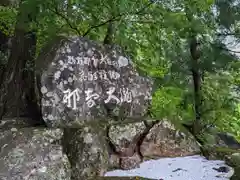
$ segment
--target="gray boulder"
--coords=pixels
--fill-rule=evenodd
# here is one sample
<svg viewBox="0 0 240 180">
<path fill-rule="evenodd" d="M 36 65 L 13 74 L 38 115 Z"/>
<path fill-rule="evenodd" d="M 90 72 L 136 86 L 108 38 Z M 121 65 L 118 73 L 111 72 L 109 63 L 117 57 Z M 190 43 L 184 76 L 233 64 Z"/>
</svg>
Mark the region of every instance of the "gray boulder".
<svg viewBox="0 0 240 180">
<path fill-rule="evenodd" d="M 48 126 L 53 127 L 75 127 L 80 126 L 87 122 L 98 121 L 110 123 L 112 120 L 120 122 L 128 118 L 136 118 L 141 117 L 146 114 L 148 108 L 151 101 L 152 81 L 148 78 L 142 77 L 136 72 L 130 59 L 117 47 L 104 46 L 93 41 L 78 37 L 64 38 L 58 40 L 50 45 L 42 52 L 37 61 L 38 74 L 41 78 L 41 88 L 42 110 L 43 117 Z M 115 117 L 108 120 L 107 117 Z"/>
<path fill-rule="evenodd" d="M 108 152 L 108 148 L 104 134 L 104 129 L 97 127 L 93 127 L 89 126 L 89 127 L 80 128 L 78 129 L 68 128 L 64 130 L 63 146 L 66 153 L 69 159 L 71 166 L 71 180 L 75 180 L 84 179 L 90 176 L 103 176 L 107 170 L 109 166 L 109 159 L 110 157 Z"/>
<path fill-rule="evenodd" d="M 62 151 L 62 146 L 56 142 L 58 142 L 62 136 L 62 131 L 59 129 L 33 128 L 27 127 L 29 128 L 20 128 L 22 129 L 13 128 L 9 130 L 1 131 L 0 136 L 0 144 L 1 148 L 0 155 L 0 179 L 3 180 L 66 180 L 70 180 L 70 165 L 67 157 Z"/>
<path fill-rule="evenodd" d="M 184 132 L 179 129 L 173 124 L 167 120 L 163 120 L 153 126 L 148 133 L 144 139 L 140 147 L 141 154 L 147 159 L 151 158 L 162 157 L 171 157 L 188 156 L 193 155 L 200 154 L 201 150 L 199 145 L 195 139 L 190 133 Z"/>
</svg>

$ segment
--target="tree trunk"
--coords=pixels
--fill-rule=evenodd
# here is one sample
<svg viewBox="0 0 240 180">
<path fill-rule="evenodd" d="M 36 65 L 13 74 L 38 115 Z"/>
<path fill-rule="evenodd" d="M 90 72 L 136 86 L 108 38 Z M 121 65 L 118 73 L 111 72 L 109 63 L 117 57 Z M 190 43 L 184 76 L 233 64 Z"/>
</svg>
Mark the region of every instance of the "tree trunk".
<svg viewBox="0 0 240 180">
<path fill-rule="evenodd" d="M 9 45 L 10 39 L 10 37 L 6 35 L 6 34 L 1 31 L 0 32 L 0 84 L 2 81 L 3 73 L 5 70 L 5 66 L 7 59 L 7 57 L 9 53 L 10 43 Z M 8 29 L 5 24 L 0 22 L 0 26 L 4 27 L 7 32 Z"/>
<path fill-rule="evenodd" d="M 201 119 L 202 121 L 202 104 L 201 85 L 202 82 L 199 64 L 199 59 L 201 54 L 199 46 L 200 46 L 199 42 L 197 41 L 196 36 L 194 33 L 190 38 L 189 41 L 189 46 L 191 58 L 191 67 L 190 67 L 192 74 L 193 85 L 194 97 L 194 104 L 195 116 L 195 120 L 189 124 L 184 123 L 182 124 L 186 129 L 192 133 L 197 140 L 202 144 L 201 139 L 198 138 L 198 134 L 199 134 L 202 128 Z"/>
<path fill-rule="evenodd" d="M 14 36 L 12 42 L 12 46 L 10 56 L 7 63 L 6 68 L 3 74 L 3 80 L 1 84 L 0 102 L 3 104 L 0 108 L 0 119 L 3 117 L 29 117 L 35 120 L 41 120 L 38 116 L 40 115 L 38 107 L 35 100 L 35 93 L 34 89 L 35 87 L 34 74 L 34 70 L 27 67 L 27 63 L 34 63 L 34 60 L 36 48 L 36 34 L 34 30 L 30 31 L 29 24 L 34 20 L 36 16 L 36 12 L 31 8 L 27 7 L 23 2 L 20 6 L 19 13 L 17 17 L 17 22 L 15 28 Z"/>
<path fill-rule="evenodd" d="M 189 34 L 189 46 L 191 58 L 191 69 L 193 82 L 194 94 L 194 102 L 195 116 L 195 120 L 191 126 L 192 132 L 195 136 L 198 135 L 202 127 L 201 126 L 201 109 L 202 104 L 201 87 L 201 75 L 200 71 L 199 60 L 201 55 L 200 48 L 200 44 L 197 39 L 197 29 L 193 26 L 192 25 Z M 186 17 L 191 25 L 194 19 L 194 15 L 193 12 L 189 7 L 188 2 L 187 4 L 186 2 L 185 7 Z"/>
<path fill-rule="evenodd" d="M 116 32 L 115 22 L 113 21 L 112 21 L 108 23 L 106 35 L 104 39 L 103 43 L 107 45 L 112 45 L 114 42 L 114 36 Z M 110 14 L 110 19 L 114 18 L 115 17 L 117 12 L 116 13 L 116 8 L 113 2 L 113 1 L 108 2 L 110 3 L 109 6 L 111 7 Z"/>
<path fill-rule="evenodd" d="M 5 50 L 6 52 L 7 48 L 9 37 L 7 35 L 0 31 L 0 51 L 4 52 Z M 3 22 L 2 24 L 1 22 L 1 26 L 4 26 Z"/>
<path fill-rule="evenodd" d="M 104 39 L 104 42 L 102 43 L 110 45 L 113 44 L 114 38 L 115 29 L 114 28 L 114 22 L 109 22 L 106 35 Z"/>
<path fill-rule="evenodd" d="M 194 101 L 195 117 L 195 121 L 193 127 L 193 132 L 195 135 L 198 134 L 201 128 L 201 108 L 202 104 L 201 89 L 201 77 L 199 65 L 200 51 L 199 45 L 200 47 L 200 45 L 196 38 L 196 36 L 192 36 L 190 40 L 190 50 L 192 62 L 191 60 L 192 67 L 191 68 L 193 81 L 194 91 Z"/>
</svg>

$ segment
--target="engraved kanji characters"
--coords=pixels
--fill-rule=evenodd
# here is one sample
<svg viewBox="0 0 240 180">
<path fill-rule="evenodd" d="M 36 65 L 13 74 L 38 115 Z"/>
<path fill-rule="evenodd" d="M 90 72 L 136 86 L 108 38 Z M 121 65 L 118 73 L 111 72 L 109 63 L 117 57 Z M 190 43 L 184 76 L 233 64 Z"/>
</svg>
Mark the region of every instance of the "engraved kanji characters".
<svg viewBox="0 0 240 180">
<path fill-rule="evenodd" d="M 68 62 L 67 60 L 68 64 L 75 64 L 76 62 L 76 61 L 75 57 L 71 56 L 67 56 L 68 60 Z"/>
<path fill-rule="evenodd" d="M 108 97 L 104 101 L 105 103 L 109 103 L 112 99 L 113 100 L 118 104 L 125 102 L 129 103 L 133 101 L 132 92 L 127 88 L 121 88 L 120 91 L 120 95 L 121 95 L 120 99 L 115 95 L 114 94 L 114 93 L 116 89 L 115 87 L 109 87 L 109 88 L 106 93 L 107 93 Z M 78 88 L 72 91 L 69 89 L 68 89 L 65 91 L 64 92 L 63 102 L 66 103 L 67 103 L 67 107 L 72 108 L 74 109 L 72 110 L 77 110 L 77 102 L 80 101 L 80 91 Z M 100 95 L 96 93 L 93 92 L 95 91 L 91 88 L 88 88 L 85 92 L 86 97 L 85 100 L 88 107 L 90 108 L 96 105 L 95 99 L 96 100 L 100 98 Z"/>
<path fill-rule="evenodd" d="M 70 88 L 65 91 L 64 92 L 65 96 L 64 94 L 63 101 L 65 103 L 67 103 L 67 107 L 71 108 L 72 106 L 73 110 L 77 110 L 77 102 L 80 101 L 80 91 L 78 88 L 76 89 L 75 90 L 71 92 Z M 100 97 L 97 93 L 93 93 L 93 89 L 89 88 L 89 89 L 85 91 L 86 97 L 85 99 L 89 108 L 93 107 L 96 104 L 94 100 L 98 99 Z M 73 103 L 73 107 L 72 105 Z"/>
<path fill-rule="evenodd" d="M 99 71 L 98 73 L 101 80 L 107 80 L 108 78 L 107 79 L 107 75 L 106 71 Z"/>
<path fill-rule="evenodd" d="M 83 58 L 79 56 L 77 57 L 76 58 L 76 64 L 83 65 L 84 64 L 83 59 Z"/>
<path fill-rule="evenodd" d="M 132 92 L 127 88 L 121 88 L 120 90 L 121 98 L 121 102 L 125 102 L 129 103 L 132 102 L 133 98 L 132 96 Z"/>
<path fill-rule="evenodd" d="M 114 71 L 108 71 L 108 73 L 110 77 L 110 79 L 115 79 L 115 80 L 120 78 L 120 74 L 118 72 Z"/>
<path fill-rule="evenodd" d="M 78 88 L 76 89 L 75 90 L 71 92 L 70 88 L 69 90 L 68 88 L 67 90 L 63 92 L 65 94 L 63 98 L 63 102 L 66 103 L 67 103 L 67 107 L 71 108 L 72 107 L 75 111 L 77 108 L 77 101 L 81 100 L 80 99 L 80 94 L 79 96 L 80 90 Z M 72 105 L 72 100 L 73 102 L 73 108 Z"/>
<path fill-rule="evenodd" d="M 95 98 L 95 100 L 99 98 L 100 97 L 97 93 L 93 93 L 93 89 L 89 88 L 86 92 L 85 90 L 86 98 L 87 104 L 90 109 L 92 107 L 97 104 L 95 102 L 94 100 Z"/>
<path fill-rule="evenodd" d="M 118 105 L 120 102 L 120 100 L 114 95 L 112 94 L 114 93 L 116 88 L 114 87 L 110 87 L 108 91 L 106 93 L 108 94 L 108 98 L 105 100 L 104 101 L 105 103 L 109 103 L 110 100 L 113 99 L 117 102 Z"/>
<path fill-rule="evenodd" d="M 117 104 L 125 102 L 129 103 L 132 102 L 133 98 L 132 97 L 132 92 L 127 88 L 120 88 L 120 92 L 121 96 L 120 99 L 118 98 L 114 95 L 112 94 L 115 92 L 116 88 L 114 87 L 110 87 L 108 91 L 107 90 L 108 98 L 103 102 L 107 103 L 112 99 L 114 99 L 117 103 Z"/>
<path fill-rule="evenodd" d="M 107 55 L 103 56 L 104 55 L 100 53 L 101 57 L 99 64 L 104 64 L 102 63 L 107 64 L 108 55 L 107 57 Z"/>
</svg>

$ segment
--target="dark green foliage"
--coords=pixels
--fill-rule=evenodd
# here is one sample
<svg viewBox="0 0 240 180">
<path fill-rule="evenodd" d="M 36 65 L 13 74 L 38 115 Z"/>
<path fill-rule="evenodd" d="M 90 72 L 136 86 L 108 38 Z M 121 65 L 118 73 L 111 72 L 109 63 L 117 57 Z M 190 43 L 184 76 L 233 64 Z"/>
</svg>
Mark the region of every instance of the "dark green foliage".
<svg viewBox="0 0 240 180">
<path fill-rule="evenodd" d="M 193 86 L 191 72 L 191 59 L 188 40 L 193 31 L 200 41 L 201 55 L 199 62 L 199 67 L 202 80 L 201 89 L 201 93 L 203 97 L 202 116 L 201 117 L 203 124 L 214 124 L 221 130 L 226 130 L 231 132 L 240 138 L 240 105 L 238 95 L 240 88 L 239 58 L 229 50 L 229 46 L 223 45 L 223 40 L 232 40 L 229 36 L 239 40 L 240 30 L 239 22 L 240 16 L 239 3 L 232 0 L 221 0 L 215 1 L 211 0 L 201 1 L 186 0 L 174 1 L 165 0 L 160 2 L 144 0 L 136 1 L 122 0 L 118 1 L 114 0 L 99 0 L 79 1 L 75 0 L 63 1 L 39 1 L 25 0 L 26 5 L 33 13 L 38 11 L 36 18 L 31 23 L 29 27 L 24 27 L 30 30 L 37 29 L 37 48 L 36 57 L 43 46 L 49 42 L 54 36 L 59 35 L 67 36 L 72 35 L 85 36 L 91 39 L 103 42 L 106 36 L 109 23 L 115 24 L 113 33 L 114 37 L 113 42 L 123 47 L 132 59 L 140 73 L 146 75 L 151 76 L 155 81 L 155 92 L 152 103 L 151 114 L 154 118 L 165 118 L 177 122 L 190 122 L 195 119 Z M 0 7 L 0 23 L 5 23 L 10 31 L 4 31 L 2 26 L 0 25 L 0 31 L 11 36 L 15 26 L 17 10 L 19 9 L 10 7 Z M 35 3 L 39 3 L 38 8 L 33 8 Z"/>
</svg>

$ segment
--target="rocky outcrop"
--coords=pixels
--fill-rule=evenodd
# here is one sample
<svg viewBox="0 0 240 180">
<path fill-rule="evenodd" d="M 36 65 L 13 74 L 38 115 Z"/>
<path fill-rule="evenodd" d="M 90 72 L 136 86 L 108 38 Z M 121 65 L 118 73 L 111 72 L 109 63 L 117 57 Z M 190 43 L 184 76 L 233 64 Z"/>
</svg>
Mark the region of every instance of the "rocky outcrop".
<svg viewBox="0 0 240 180">
<path fill-rule="evenodd" d="M 199 148 L 190 135 L 186 135 L 177 129 L 170 123 L 166 121 L 160 121 L 152 127 L 148 127 L 144 122 L 132 123 L 129 125 L 115 125 L 105 129 L 105 126 L 101 127 L 97 126 L 93 128 L 88 126 L 81 128 L 75 128 L 57 129 L 41 127 L 20 127 L 14 128 L 15 123 L 4 126 L 9 128 L 1 131 L 1 145 L 2 149 L 0 155 L 0 174 L 6 179 L 11 176 L 13 180 L 15 176 L 32 178 L 40 177 L 43 179 L 55 180 L 56 179 L 73 179 L 86 178 L 90 176 L 102 176 L 108 171 L 114 169 L 131 169 L 139 166 L 140 163 L 150 157 L 183 156 L 198 153 Z M 189 143 L 187 148 L 183 146 Z M 13 122 L 18 120 L 12 120 Z"/>
<path fill-rule="evenodd" d="M 48 180 L 73 180 L 88 179 L 92 176 L 103 176 L 109 169 L 131 169 L 137 167 L 144 160 L 155 157 L 171 157 L 198 154 L 200 150 L 198 144 L 192 136 L 182 131 L 166 120 L 151 122 L 143 120 L 151 103 L 152 82 L 149 78 L 141 77 L 136 71 L 130 59 L 117 47 L 104 46 L 98 43 L 80 37 L 65 38 L 63 37 L 46 47 L 40 55 L 37 61 L 37 79 L 40 80 L 42 115 L 48 127 L 39 127 L 37 123 L 32 121 L 15 119 L 3 120 L 0 126 L 0 141 L 1 145 L 0 160 L 0 180 L 16 180 L 20 178 L 27 180 L 35 179 Z M 120 179 L 130 179 L 128 178 L 116 178 Z"/>
<path fill-rule="evenodd" d="M 170 157 L 187 156 L 191 155 L 198 154 L 200 153 L 200 149 L 198 144 L 194 138 L 194 137 L 189 134 L 182 132 L 178 129 L 171 123 L 168 121 L 160 121 L 159 123 L 154 125 L 149 132 L 142 143 L 140 147 L 141 154 L 146 158 L 161 157 Z"/>
<path fill-rule="evenodd" d="M 119 164 L 122 169 L 129 169 L 137 167 L 142 161 L 142 157 L 139 153 L 139 143 L 147 130 L 147 128 L 144 123 L 145 122 L 138 122 L 140 123 L 135 123 L 124 125 L 119 125 L 111 126 L 109 129 L 108 133 L 108 137 L 110 142 L 114 148 L 114 153 L 118 155 L 119 160 Z"/>
<path fill-rule="evenodd" d="M 130 168 L 138 165 L 143 160 L 136 149 L 142 134 L 146 132 L 146 128 L 140 119 L 147 113 L 151 100 L 152 87 L 153 83 L 150 78 L 140 76 L 135 69 L 129 57 L 127 57 L 119 47 L 103 45 L 85 38 L 75 37 L 57 37 L 56 40 L 45 47 L 37 60 L 37 74 L 41 91 L 42 111 L 43 118 L 48 127 L 65 128 L 63 138 L 63 146 L 71 164 L 72 172 L 72 179 L 78 179 L 84 176 L 98 175 L 103 175 L 109 167 L 115 167 Z M 135 120 L 144 126 L 136 124 L 119 127 L 119 123 L 124 123 Z M 124 135 L 123 131 L 128 133 Z"/>
<path fill-rule="evenodd" d="M 226 162 L 226 164 L 234 168 L 234 173 L 232 177 L 231 176 L 230 180 L 239 180 L 240 178 L 240 152 L 236 152 L 234 153 L 233 153 L 225 158 Z"/>
<path fill-rule="evenodd" d="M 202 151 L 205 157 L 209 159 L 221 159 L 226 161 L 226 164 L 234 168 L 234 173 L 232 177 L 229 179 L 234 180 L 239 180 L 240 178 L 239 169 L 240 171 L 240 144 L 232 134 L 224 132 L 221 132 L 217 131 L 214 127 L 203 134 L 202 137 L 204 143 L 202 146 Z"/>
<path fill-rule="evenodd" d="M 0 154 L 0 180 L 17 180 L 21 179 L 26 180 L 33 180 L 37 179 L 46 180 L 70 180 L 70 176 L 71 172 L 70 168 L 70 164 L 66 155 L 63 153 L 61 144 L 58 143 L 62 136 L 63 132 L 59 129 L 38 128 L 32 127 L 28 127 L 24 128 L 13 128 L 4 131 L 2 130 L 0 134 L 0 145 L 1 149 Z"/>
<path fill-rule="evenodd" d="M 115 47 L 104 46 L 99 43 L 84 38 L 76 37 L 70 38 L 63 38 L 46 49 L 40 56 L 37 61 L 38 74 L 41 79 L 40 85 L 41 89 L 42 110 L 43 118 L 49 127 L 63 127 L 74 128 L 79 127 L 90 121 L 101 121 L 109 124 L 113 121 L 120 123 L 128 119 L 124 117 L 140 118 L 145 115 L 150 104 L 153 83 L 149 78 L 140 76 L 136 71 L 130 59 L 123 53 L 119 47 Z M 110 116 L 115 118 L 105 119 Z"/>
<path fill-rule="evenodd" d="M 168 157 L 187 156 L 201 153 L 200 152 L 200 148 L 198 144 L 194 138 L 189 134 L 184 133 L 178 129 L 171 123 L 165 120 L 157 122 L 151 127 L 147 126 L 144 122 L 134 123 L 127 125 L 116 125 L 111 127 L 108 134 L 110 141 L 114 148 L 116 154 L 119 159 L 119 164 L 120 168 L 125 169 L 129 169 L 136 168 L 143 161 L 150 158 Z"/>
<path fill-rule="evenodd" d="M 240 149 L 240 144 L 232 134 L 224 132 L 220 132 L 215 128 L 210 128 L 212 129 L 208 129 L 197 137 L 201 140 L 201 147 L 203 155 L 207 158 L 210 159 L 214 160 L 215 159 L 221 159 L 225 160 L 226 156 L 228 156 L 237 151 Z"/>
<path fill-rule="evenodd" d="M 104 129 L 96 126 L 95 128 L 91 127 L 85 127 L 81 129 L 65 129 L 64 131 L 63 146 L 71 164 L 72 175 L 71 176 L 73 180 L 81 178 L 79 177 L 99 176 L 103 176 L 108 169 L 109 165 L 109 161 L 110 155 L 109 157 L 107 142 L 105 138 Z"/>
<path fill-rule="evenodd" d="M 147 127 L 145 126 L 144 122 L 138 122 L 140 123 L 135 123 L 124 125 L 119 125 L 111 126 L 109 129 L 108 135 L 112 144 L 114 145 L 115 149 L 115 151 L 121 155 L 122 156 L 132 156 L 136 150 L 138 144 L 137 143 L 140 139 Z"/>
</svg>

